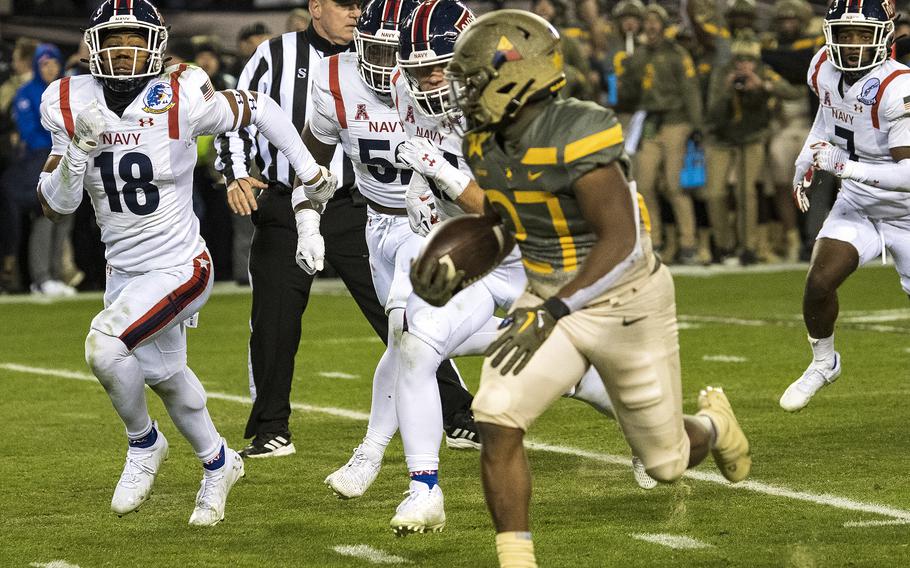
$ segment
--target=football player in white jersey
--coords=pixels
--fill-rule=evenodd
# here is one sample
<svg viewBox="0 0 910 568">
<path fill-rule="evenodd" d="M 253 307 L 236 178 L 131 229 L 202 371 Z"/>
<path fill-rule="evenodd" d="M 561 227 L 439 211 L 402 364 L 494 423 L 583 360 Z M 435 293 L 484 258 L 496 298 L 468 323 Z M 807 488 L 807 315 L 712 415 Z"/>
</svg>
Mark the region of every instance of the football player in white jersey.
<svg viewBox="0 0 910 568">
<path fill-rule="evenodd" d="M 215 91 L 204 71 L 184 64 L 162 70 L 168 32 L 157 9 L 147 0 L 107 0 L 95 11 L 84 38 L 90 52 L 90 75 L 67 77 L 52 83 L 42 96 L 42 123 L 53 135 L 53 149 L 38 183 L 38 194 L 46 216 L 55 219 L 76 211 L 86 189 L 90 195 L 105 247 L 108 266 L 104 309 L 93 319 L 85 344 L 85 359 L 106 390 L 126 428 L 128 448 L 125 466 L 114 492 L 110 508 L 120 516 L 133 512 L 148 498 L 162 462 L 168 456 L 168 441 L 149 416 L 144 393 L 146 383 L 158 394 L 173 421 L 202 462 L 204 473 L 189 524 L 209 527 L 222 520 L 229 490 L 244 473 L 242 458 L 225 444 L 209 417 L 204 389 L 186 362 L 186 327 L 195 325 L 195 316 L 210 294 L 213 281 L 212 264 L 192 209 L 192 175 L 196 160 L 195 137 L 255 124 L 288 158 L 311 191 L 332 190 L 336 180 L 312 160 L 295 129 L 286 122 L 277 103 L 252 91 Z M 297 199 L 305 199 L 302 187 Z"/>
<path fill-rule="evenodd" d="M 816 392 L 836 380 L 841 373 L 841 356 L 834 348 L 834 327 L 839 310 L 837 289 L 859 266 L 892 253 L 904 292 L 910 294 L 910 185 L 910 68 L 889 58 L 894 31 L 894 0 L 836 0 L 829 9 L 823 26 L 827 45 L 814 57 L 808 73 L 808 83 L 821 101 L 813 126 L 797 161 L 793 195 L 802 212 L 810 207 L 806 192 L 814 168 L 830 172 L 841 180 L 841 190 L 816 240 L 803 297 L 803 314 L 814 358 L 803 374 L 785 390 L 779 404 L 792 413 L 805 407 Z"/>
</svg>

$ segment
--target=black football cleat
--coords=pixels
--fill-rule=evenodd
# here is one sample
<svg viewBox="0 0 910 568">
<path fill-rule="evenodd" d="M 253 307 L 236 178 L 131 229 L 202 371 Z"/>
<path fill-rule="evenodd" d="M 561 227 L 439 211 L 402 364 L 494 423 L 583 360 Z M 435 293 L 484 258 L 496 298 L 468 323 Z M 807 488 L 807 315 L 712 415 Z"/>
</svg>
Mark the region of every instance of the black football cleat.
<svg viewBox="0 0 910 568">
<path fill-rule="evenodd" d="M 293 454 L 297 451 L 290 439 L 290 433 L 264 433 L 256 436 L 251 443 L 240 452 L 240 456 L 244 458 L 260 458 L 279 457 Z"/>
<path fill-rule="evenodd" d="M 444 426 L 446 437 L 446 446 L 452 449 L 480 449 L 481 445 L 479 433 L 472 413 L 468 412 L 464 412 L 455 414 L 450 422 Z"/>
</svg>

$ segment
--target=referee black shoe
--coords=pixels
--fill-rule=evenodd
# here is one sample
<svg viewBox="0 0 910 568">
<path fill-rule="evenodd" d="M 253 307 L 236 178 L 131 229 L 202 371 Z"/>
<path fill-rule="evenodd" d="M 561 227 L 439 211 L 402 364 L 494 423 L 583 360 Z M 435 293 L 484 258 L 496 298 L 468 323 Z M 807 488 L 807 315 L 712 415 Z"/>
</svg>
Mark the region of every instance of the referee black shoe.
<svg viewBox="0 0 910 568">
<path fill-rule="evenodd" d="M 293 454 L 297 451 L 290 439 L 290 433 L 264 433 L 256 436 L 251 443 L 240 452 L 241 457 L 246 458 L 262 458 L 279 457 Z"/>
<path fill-rule="evenodd" d="M 480 437 L 472 413 L 468 412 L 464 412 L 455 414 L 450 422 L 444 426 L 447 447 L 453 449 L 481 449 Z"/>
</svg>

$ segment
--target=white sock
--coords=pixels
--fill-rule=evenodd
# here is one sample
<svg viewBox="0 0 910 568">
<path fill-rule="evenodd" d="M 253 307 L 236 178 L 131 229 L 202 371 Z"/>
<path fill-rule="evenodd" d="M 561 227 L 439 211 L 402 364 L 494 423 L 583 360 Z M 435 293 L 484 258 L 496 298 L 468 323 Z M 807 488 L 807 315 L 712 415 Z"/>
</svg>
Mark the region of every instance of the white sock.
<svg viewBox="0 0 910 568">
<path fill-rule="evenodd" d="M 114 408 L 125 425 L 129 437 L 137 438 L 148 432 L 151 424 L 145 397 L 145 383 L 143 373 L 138 360 L 119 338 L 107 335 L 92 328 L 86 338 L 85 349 L 86 360 L 93 372 L 108 394 Z"/>
<path fill-rule="evenodd" d="M 366 436 L 363 441 L 364 448 L 370 458 L 376 461 L 381 460 L 385 450 L 398 428 L 398 422 L 396 410 L 396 385 L 400 362 L 400 345 L 404 314 L 404 309 L 393 309 L 389 314 L 389 334 L 387 347 L 378 364 L 374 373 L 370 416 Z"/>
<path fill-rule="evenodd" d="M 577 385 L 567 392 L 565 396 L 585 402 L 602 414 L 611 418 L 615 419 L 615 414 L 613 410 L 613 406 L 600 375 L 593 365 L 590 366 Z"/>
<path fill-rule="evenodd" d="M 167 379 L 156 384 L 151 387 L 161 399 L 174 424 L 191 445 L 199 458 L 207 462 L 220 448 L 222 440 L 210 417 L 206 405 L 206 397 L 204 389 L 194 372 L 189 367 L 185 367 Z"/>
<path fill-rule="evenodd" d="M 409 333 L 405 333 L 402 338 L 401 359 L 401 369 L 396 396 L 397 402 L 396 406 L 402 440 L 409 471 L 438 470 L 439 460 L 439 451 L 443 430 L 443 424 L 441 402 L 435 375 L 436 369 L 442 361 L 442 355 L 424 341 Z"/>
<path fill-rule="evenodd" d="M 835 356 L 834 345 L 834 337 L 833 334 L 827 338 L 817 339 L 808 336 L 809 342 L 813 352 L 814 361 L 819 362 L 833 362 Z"/>
</svg>

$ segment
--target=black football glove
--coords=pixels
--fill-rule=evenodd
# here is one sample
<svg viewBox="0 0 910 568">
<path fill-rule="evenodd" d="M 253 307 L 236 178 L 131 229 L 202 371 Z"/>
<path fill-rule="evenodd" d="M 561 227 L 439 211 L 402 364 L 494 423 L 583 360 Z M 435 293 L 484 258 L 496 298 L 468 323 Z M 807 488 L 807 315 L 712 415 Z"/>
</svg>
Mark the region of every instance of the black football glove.
<svg viewBox="0 0 910 568">
<path fill-rule="evenodd" d="M 490 357 L 496 354 L 490 364 L 496 369 L 511 352 L 511 357 L 500 370 L 501 375 L 505 376 L 514 368 L 514 374 L 519 374 L 528 362 L 554 329 L 559 318 L 569 313 L 568 307 L 561 301 L 556 298 L 551 298 L 546 302 L 534 307 L 516 309 L 504 319 L 498 328 L 506 330 L 486 349 L 485 356 Z"/>
<path fill-rule="evenodd" d="M 465 275 L 464 270 L 457 270 L 450 276 L 450 267 L 441 263 L 426 263 L 422 269 L 418 269 L 416 258 L 411 264 L 410 278 L 414 291 L 418 296 L 431 305 L 438 307 L 444 306 L 459 290 Z"/>
</svg>

